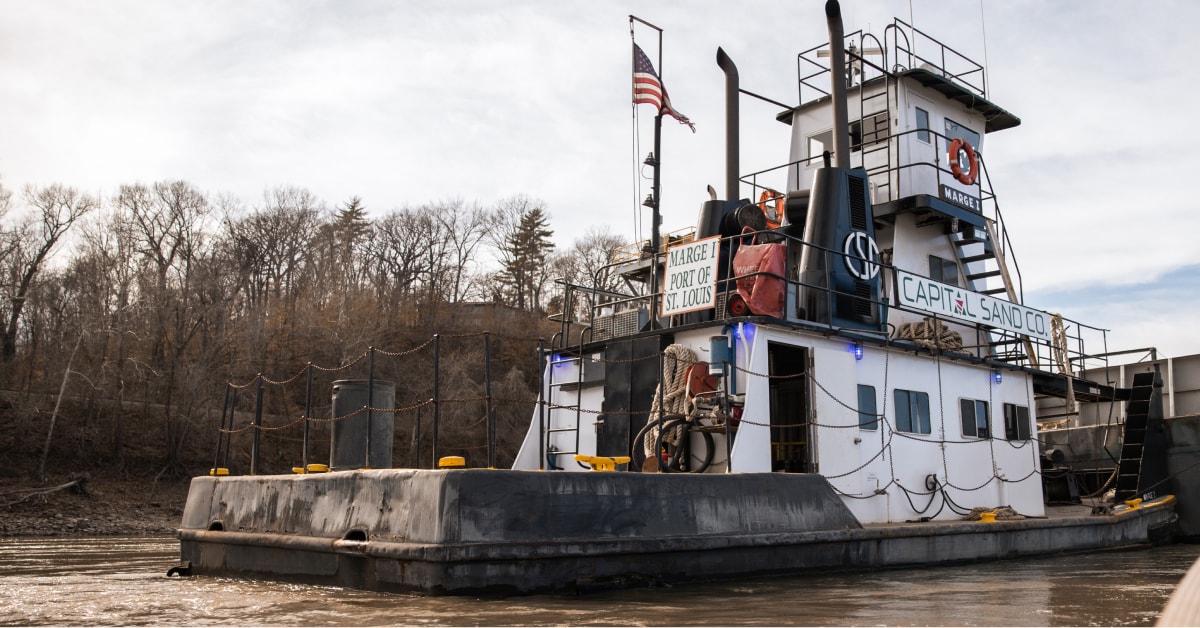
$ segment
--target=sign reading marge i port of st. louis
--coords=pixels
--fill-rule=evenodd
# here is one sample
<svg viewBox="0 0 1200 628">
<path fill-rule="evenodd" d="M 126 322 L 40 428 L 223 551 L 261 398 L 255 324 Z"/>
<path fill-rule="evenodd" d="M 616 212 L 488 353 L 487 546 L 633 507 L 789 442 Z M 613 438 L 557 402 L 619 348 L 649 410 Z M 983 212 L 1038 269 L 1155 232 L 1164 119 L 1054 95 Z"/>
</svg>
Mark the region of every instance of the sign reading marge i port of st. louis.
<svg viewBox="0 0 1200 628">
<path fill-rule="evenodd" d="M 714 308 L 716 300 L 716 284 L 718 264 L 720 252 L 720 236 L 715 236 L 672 247 L 668 250 L 664 281 L 661 315 L 667 316 L 705 309 Z"/>
</svg>

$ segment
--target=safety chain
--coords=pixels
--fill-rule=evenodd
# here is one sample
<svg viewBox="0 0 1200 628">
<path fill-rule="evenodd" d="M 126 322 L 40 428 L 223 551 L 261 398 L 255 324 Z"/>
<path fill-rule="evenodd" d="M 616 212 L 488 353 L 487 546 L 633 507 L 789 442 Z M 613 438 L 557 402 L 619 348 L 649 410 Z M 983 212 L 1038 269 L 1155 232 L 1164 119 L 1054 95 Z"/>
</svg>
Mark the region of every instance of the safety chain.
<svg viewBox="0 0 1200 628">
<path fill-rule="evenodd" d="M 427 347 L 433 343 L 435 339 L 431 338 L 429 340 L 409 350 L 397 352 L 391 352 L 376 348 L 373 349 L 378 354 L 390 357 L 401 357 L 415 353 Z"/>
<path fill-rule="evenodd" d="M 740 367 L 734 364 L 728 364 L 733 369 L 745 373 L 748 375 L 768 379 L 782 380 L 793 379 L 797 379 L 806 376 L 808 371 L 786 375 L 776 375 L 764 374 L 751 371 L 748 369 Z"/>
<path fill-rule="evenodd" d="M 280 431 L 298 425 L 306 420 L 313 423 L 330 424 L 348 419 L 366 412 L 395 414 L 409 412 L 433 404 L 435 400 L 431 399 L 407 406 L 392 408 L 379 408 L 365 406 L 348 414 L 332 418 L 310 417 L 300 417 L 284 425 L 276 426 L 269 426 L 249 424 L 241 428 L 218 428 L 219 432 L 227 434 L 235 434 L 247 432 L 256 429 L 263 432 Z M 443 403 L 449 400 L 442 400 Z"/>
</svg>

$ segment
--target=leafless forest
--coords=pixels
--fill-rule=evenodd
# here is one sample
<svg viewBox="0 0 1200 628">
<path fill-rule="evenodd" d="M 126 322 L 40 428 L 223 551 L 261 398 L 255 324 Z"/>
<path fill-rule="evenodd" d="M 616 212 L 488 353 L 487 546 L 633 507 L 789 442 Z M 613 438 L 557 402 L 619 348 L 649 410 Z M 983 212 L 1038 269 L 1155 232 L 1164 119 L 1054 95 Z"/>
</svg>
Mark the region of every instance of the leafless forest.
<svg viewBox="0 0 1200 628">
<path fill-rule="evenodd" d="M 0 466 L 44 476 L 47 464 L 61 471 L 104 467 L 176 477 L 205 473 L 215 460 L 218 428 L 224 416 L 232 433 L 228 463 L 235 473 L 247 471 L 253 433 L 259 436 L 259 472 L 286 472 L 303 460 L 324 462 L 329 453 L 330 384 L 335 380 L 373 377 L 395 382 L 395 466 L 430 466 L 434 414 L 438 414 L 439 455 L 464 454 L 470 466 L 485 466 L 489 407 L 497 439 L 496 465 L 509 463 L 528 423 L 539 378 L 537 339 L 549 340 L 558 327 L 545 317 L 562 309 L 562 289 L 555 278 L 590 286 L 621 239 L 600 229 L 569 245 L 554 244 L 549 208 L 536 199 L 518 195 L 487 206 L 455 199 L 391 209 L 375 208 L 356 197 L 329 203 L 296 186 L 270 189 L 257 202 L 207 194 L 185 180 L 154 183 L 122 185 L 112 195 L 98 198 L 61 184 L 12 190 L 0 187 L 0 360 L 3 364 L 0 407 Z M 307 458 L 303 448 L 305 407 L 310 417 Z M 223 409 L 237 404 L 231 419 Z"/>
</svg>

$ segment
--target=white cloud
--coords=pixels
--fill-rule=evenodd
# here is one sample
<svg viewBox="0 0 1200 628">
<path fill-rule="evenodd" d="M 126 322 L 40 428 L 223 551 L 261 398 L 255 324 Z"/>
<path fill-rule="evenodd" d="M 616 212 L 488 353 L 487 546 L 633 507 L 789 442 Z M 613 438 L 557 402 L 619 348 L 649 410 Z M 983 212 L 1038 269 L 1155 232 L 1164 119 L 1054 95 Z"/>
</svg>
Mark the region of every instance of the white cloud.
<svg viewBox="0 0 1200 628">
<path fill-rule="evenodd" d="M 8 187 L 60 181 L 94 192 L 111 192 L 121 183 L 183 177 L 214 193 L 227 191 L 254 205 L 264 189 L 285 183 L 308 188 L 332 205 L 359 194 L 373 212 L 455 196 L 487 205 L 516 192 L 547 200 L 557 235 L 564 244 L 598 223 L 629 235 L 649 183 L 637 189 L 637 165 L 652 146 L 645 110 L 636 147 L 629 98 L 629 13 L 665 28 L 661 69 L 675 105 L 697 122 L 697 134 L 668 121 L 662 133 L 664 230 L 692 224 L 709 184 L 720 189 L 724 180 L 723 76 L 713 60 L 722 45 L 739 66 L 742 87 L 783 102 L 795 103 L 796 53 L 826 40 L 822 3 L 617 1 L 605 2 L 522 0 L 501 4 L 481 0 L 309 3 L 283 1 L 0 1 L 0 174 Z M 1174 0 L 1143 7 L 1123 2 L 1052 3 L 1032 0 L 980 4 L 898 0 L 844 0 L 847 29 L 880 32 L 897 16 L 972 58 L 988 63 L 990 98 L 1022 118 L 1022 126 L 988 138 L 986 161 L 1013 236 L 1027 291 L 1039 295 L 1079 286 L 1128 286 L 1198 261 L 1189 237 L 1200 227 L 1189 186 L 1200 126 L 1188 123 L 1194 92 L 1187 50 L 1200 5 Z M 787 160 L 787 127 L 774 121 L 775 107 L 743 97 L 741 168 L 745 173 L 778 165 Z M 638 27 L 638 38 L 657 63 L 657 44 L 648 28 Z"/>
</svg>

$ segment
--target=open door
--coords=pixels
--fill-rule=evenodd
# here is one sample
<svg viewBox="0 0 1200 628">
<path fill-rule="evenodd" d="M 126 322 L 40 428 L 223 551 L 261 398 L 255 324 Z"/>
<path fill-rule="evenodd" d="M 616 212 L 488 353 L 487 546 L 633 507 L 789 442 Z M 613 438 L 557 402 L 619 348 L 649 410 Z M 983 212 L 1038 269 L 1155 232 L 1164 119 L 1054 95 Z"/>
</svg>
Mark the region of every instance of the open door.
<svg viewBox="0 0 1200 628">
<path fill-rule="evenodd" d="M 810 472 L 809 409 L 810 405 L 807 369 L 809 349 L 776 343 L 768 343 L 768 354 L 770 381 L 770 408 L 772 471 L 803 473 Z"/>
</svg>

